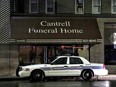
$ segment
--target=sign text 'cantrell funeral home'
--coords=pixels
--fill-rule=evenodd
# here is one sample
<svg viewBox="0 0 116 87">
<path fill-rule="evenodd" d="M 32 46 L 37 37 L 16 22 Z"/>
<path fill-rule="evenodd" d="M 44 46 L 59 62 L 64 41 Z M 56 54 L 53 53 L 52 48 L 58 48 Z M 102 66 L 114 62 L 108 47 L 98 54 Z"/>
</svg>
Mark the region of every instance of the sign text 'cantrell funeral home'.
<svg viewBox="0 0 116 87">
<path fill-rule="evenodd" d="M 46 34 L 48 33 L 49 34 L 62 33 L 60 34 L 73 33 L 73 34 L 76 33 L 77 34 L 85 32 L 81 29 L 71 29 L 66 27 L 71 27 L 71 25 L 70 21 L 59 22 L 55 21 L 57 22 L 42 21 L 38 24 L 42 27 L 44 27 L 42 28 L 29 27 L 28 32 L 28 33 L 32 34 L 30 33 L 34 33 L 37 34 L 35 33 L 43 34 L 41 33 Z M 45 27 L 47 27 L 47 28 L 43 28 Z M 50 27 L 50 28 L 49 29 L 49 27 Z"/>
<path fill-rule="evenodd" d="M 32 39 L 30 40 L 35 39 L 43 40 L 45 39 L 49 40 L 53 39 L 54 40 L 58 39 L 62 40 L 65 39 L 69 39 L 73 40 L 72 39 L 86 40 L 93 39 L 91 40 L 98 38 L 98 39 L 101 38 L 100 31 L 99 33 L 97 22 L 95 18 L 90 18 L 74 17 L 12 17 L 11 26 L 12 27 L 11 32 L 11 38 L 18 40 L 20 40 L 25 39 L 23 40 Z"/>
</svg>

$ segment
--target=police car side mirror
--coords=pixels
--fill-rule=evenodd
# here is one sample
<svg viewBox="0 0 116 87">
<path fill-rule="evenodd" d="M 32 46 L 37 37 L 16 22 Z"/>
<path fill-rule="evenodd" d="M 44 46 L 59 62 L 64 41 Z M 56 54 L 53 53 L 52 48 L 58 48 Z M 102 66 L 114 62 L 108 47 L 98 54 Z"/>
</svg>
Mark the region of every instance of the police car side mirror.
<svg viewBox="0 0 116 87">
<path fill-rule="evenodd" d="M 54 63 L 52 62 L 49 64 L 54 65 Z"/>
</svg>

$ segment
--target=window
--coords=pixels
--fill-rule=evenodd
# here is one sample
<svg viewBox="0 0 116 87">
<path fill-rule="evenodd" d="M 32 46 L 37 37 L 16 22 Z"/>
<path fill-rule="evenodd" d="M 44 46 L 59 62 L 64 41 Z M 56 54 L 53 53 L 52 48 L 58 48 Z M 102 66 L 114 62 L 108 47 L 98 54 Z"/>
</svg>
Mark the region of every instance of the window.
<svg viewBox="0 0 116 87">
<path fill-rule="evenodd" d="M 82 60 L 79 58 L 70 57 L 70 64 L 83 64 Z"/>
<path fill-rule="evenodd" d="M 56 65 L 59 64 L 67 64 L 67 57 L 62 57 L 64 58 L 60 58 L 54 62 L 52 63 Z"/>
<path fill-rule="evenodd" d="M 92 0 L 92 14 L 100 14 L 101 12 L 101 0 Z"/>
<path fill-rule="evenodd" d="M 75 0 L 75 14 L 83 14 L 84 12 L 84 0 Z"/>
<path fill-rule="evenodd" d="M 10 4 L 11 8 L 11 12 L 14 13 L 24 13 L 24 0 L 11 0 Z"/>
<path fill-rule="evenodd" d="M 46 0 L 46 14 L 54 14 L 55 12 L 55 0 Z"/>
<path fill-rule="evenodd" d="M 16 0 L 13 0 L 13 10 L 12 8 L 13 12 L 16 12 Z M 12 5 L 12 4 L 11 3 L 11 5 Z"/>
<path fill-rule="evenodd" d="M 16 0 L 11 0 L 10 5 L 10 9 L 11 13 L 15 13 L 16 11 Z"/>
<path fill-rule="evenodd" d="M 113 33 L 113 44 L 116 45 L 116 33 Z"/>
<path fill-rule="evenodd" d="M 116 0 L 112 0 L 111 5 L 111 13 L 116 13 Z"/>
<path fill-rule="evenodd" d="M 38 13 L 38 0 L 29 0 L 29 13 Z"/>
</svg>

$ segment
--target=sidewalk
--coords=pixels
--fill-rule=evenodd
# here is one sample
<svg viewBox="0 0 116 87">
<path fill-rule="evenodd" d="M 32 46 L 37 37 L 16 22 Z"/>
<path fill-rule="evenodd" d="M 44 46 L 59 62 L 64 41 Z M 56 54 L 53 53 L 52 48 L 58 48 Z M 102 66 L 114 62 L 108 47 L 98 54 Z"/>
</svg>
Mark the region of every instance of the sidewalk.
<svg viewBox="0 0 116 87">
<path fill-rule="evenodd" d="M 104 76 L 98 76 L 98 80 L 116 80 L 116 75 L 108 74 L 110 75 Z"/>
<path fill-rule="evenodd" d="M 116 75 L 109 75 L 105 76 L 96 76 L 92 78 L 93 82 L 94 80 L 97 81 L 103 81 L 101 80 L 105 81 L 109 81 L 116 80 Z M 18 81 L 23 80 L 28 80 L 28 78 L 22 78 L 14 76 L 0 76 L 0 81 L 16 81 L 20 80 Z"/>
</svg>

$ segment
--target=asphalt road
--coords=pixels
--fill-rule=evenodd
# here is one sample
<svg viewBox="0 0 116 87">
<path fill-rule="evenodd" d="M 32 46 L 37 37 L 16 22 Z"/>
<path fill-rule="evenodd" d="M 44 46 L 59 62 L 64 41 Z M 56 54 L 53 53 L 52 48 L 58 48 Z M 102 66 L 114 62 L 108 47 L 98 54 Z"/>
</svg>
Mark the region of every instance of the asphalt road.
<svg viewBox="0 0 116 87">
<path fill-rule="evenodd" d="M 116 81 L 87 81 L 89 82 L 81 81 L 60 81 L 54 82 L 56 81 L 48 82 L 36 82 L 22 81 L 1 81 L 0 83 L 0 87 L 116 87 Z"/>
</svg>

